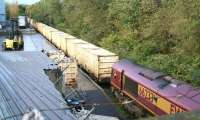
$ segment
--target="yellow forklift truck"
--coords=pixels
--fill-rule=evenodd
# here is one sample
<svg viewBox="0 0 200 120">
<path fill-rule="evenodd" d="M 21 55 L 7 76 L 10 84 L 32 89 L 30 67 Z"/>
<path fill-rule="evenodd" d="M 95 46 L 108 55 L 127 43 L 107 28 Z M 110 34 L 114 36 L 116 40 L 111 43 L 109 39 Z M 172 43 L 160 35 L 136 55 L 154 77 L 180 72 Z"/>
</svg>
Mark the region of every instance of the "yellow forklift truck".
<svg viewBox="0 0 200 120">
<path fill-rule="evenodd" d="M 24 45 L 22 33 L 19 31 L 18 20 L 18 18 L 12 18 L 10 19 L 11 23 L 11 30 L 9 34 L 9 38 L 5 39 L 5 41 L 3 41 L 3 46 L 5 50 L 19 50 L 23 49 Z"/>
</svg>

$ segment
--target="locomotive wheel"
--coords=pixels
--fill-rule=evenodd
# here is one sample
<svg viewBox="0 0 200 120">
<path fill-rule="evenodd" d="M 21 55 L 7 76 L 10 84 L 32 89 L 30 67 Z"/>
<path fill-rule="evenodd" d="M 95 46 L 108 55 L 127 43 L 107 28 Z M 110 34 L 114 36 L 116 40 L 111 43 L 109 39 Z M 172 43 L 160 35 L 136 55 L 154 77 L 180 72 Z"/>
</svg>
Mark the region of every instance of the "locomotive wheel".
<svg viewBox="0 0 200 120">
<path fill-rule="evenodd" d="M 137 118 L 139 118 L 143 116 L 144 114 L 144 113 L 141 107 L 140 107 L 134 103 L 127 103 L 129 104 L 124 104 L 124 106 L 125 110 L 126 110 L 136 117 Z M 131 101 L 129 99 L 125 99 L 125 101 Z"/>
<path fill-rule="evenodd" d="M 137 103 L 131 102 L 132 103 L 124 104 L 123 105 L 124 109 L 131 113 L 133 115 L 137 118 L 139 118 L 145 115 L 144 114 L 142 107 L 138 106 Z M 111 87 L 111 91 L 120 103 L 122 103 L 126 101 L 131 101 L 131 99 L 129 97 L 125 96 L 124 95 L 120 93 L 121 92 L 113 87 Z"/>
</svg>

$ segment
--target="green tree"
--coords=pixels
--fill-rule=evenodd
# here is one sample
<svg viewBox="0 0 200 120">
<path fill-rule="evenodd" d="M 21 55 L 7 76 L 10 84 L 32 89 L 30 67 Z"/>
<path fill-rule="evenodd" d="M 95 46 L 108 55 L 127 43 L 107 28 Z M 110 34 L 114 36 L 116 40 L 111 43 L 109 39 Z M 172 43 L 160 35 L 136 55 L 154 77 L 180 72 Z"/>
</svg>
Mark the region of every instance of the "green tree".
<svg viewBox="0 0 200 120">
<path fill-rule="evenodd" d="M 63 31 L 98 45 L 118 54 L 121 57 L 130 59 L 138 63 L 154 69 L 157 69 L 167 73 L 178 79 L 180 79 L 195 85 L 199 85 L 198 81 L 199 77 L 198 75 L 200 67 L 200 32 L 199 34 L 200 28 L 200 0 L 41 0 L 40 2 L 28 7 L 29 12 L 31 17 Z"/>
</svg>

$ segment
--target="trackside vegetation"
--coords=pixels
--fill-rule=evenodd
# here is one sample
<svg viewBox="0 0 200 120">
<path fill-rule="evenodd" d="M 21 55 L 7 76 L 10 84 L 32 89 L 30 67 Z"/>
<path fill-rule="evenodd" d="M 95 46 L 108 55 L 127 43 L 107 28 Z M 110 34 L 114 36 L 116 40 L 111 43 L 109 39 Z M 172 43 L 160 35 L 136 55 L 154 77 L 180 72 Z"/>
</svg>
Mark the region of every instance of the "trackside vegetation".
<svg viewBox="0 0 200 120">
<path fill-rule="evenodd" d="M 41 0 L 41 1 L 27 8 L 27 14 L 34 19 L 38 20 L 63 31 L 107 49 L 118 54 L 122 58 L 126 58 L 153 69 L 167 73 L 177 79 L 185 81 L 194 85 L 195 86 L 200 86 L 200 0 Z"/>
</svg>

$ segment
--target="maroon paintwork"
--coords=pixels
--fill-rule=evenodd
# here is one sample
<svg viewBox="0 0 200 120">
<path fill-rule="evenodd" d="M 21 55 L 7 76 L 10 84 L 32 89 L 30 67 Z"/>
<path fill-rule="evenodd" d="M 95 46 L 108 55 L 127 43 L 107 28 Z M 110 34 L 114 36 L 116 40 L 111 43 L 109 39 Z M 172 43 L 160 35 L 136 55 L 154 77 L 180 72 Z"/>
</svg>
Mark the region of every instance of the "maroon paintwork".
<svg viewBox="0 0 200 120">
<path fill-rule="evenodd" d="M 120 72 L 124 71 L 124 75 L 125 75 L 130 78 L 130 79 L 147 88 L 159 95 L 167 99 L 167 100 L 172 102 L 172 103 L 177 105 L 187 111 L 199 110 L 200 108 L 200 89 L 196 89 L 192 87 L 192 86 L 180 81 L 173 79 L 169 80 L 172 82 L 166 86 L 162 88 L 159 87 L 160 83 L 160 80 L 164 80 L 164 78 L 168 75 L 162 75 L 161 73 L 160 77 L 156 78 L 156 80 L 151 80 L 140 73 L 142 73 L 146 71 L 151 74 L 156 74 L 160 73 L 143 67 L 139 65 L 129 62 L 131 61 L 125 60 L 121 60 L 113 65 L 113 70 L 115 75 L 115 79 L 113 76 L 111 83 L 116 85 L 119 88 L 121 88 L 121 79 L 120 81 L 121 76 Z"/>
</svg>

